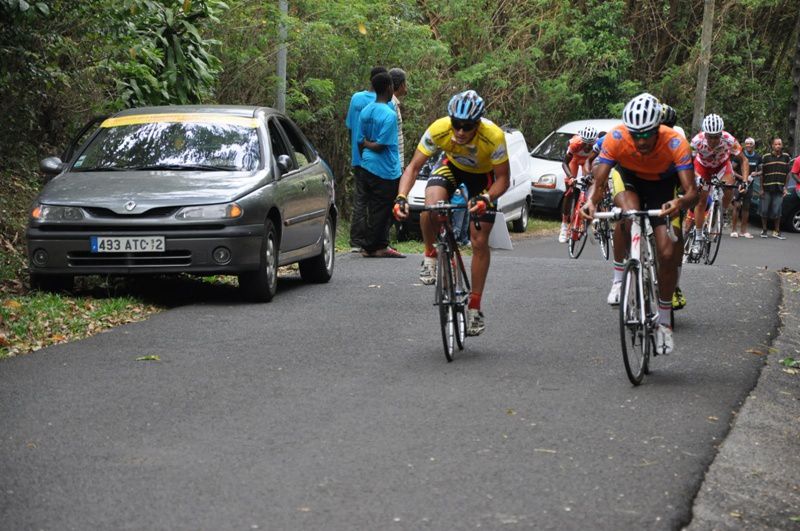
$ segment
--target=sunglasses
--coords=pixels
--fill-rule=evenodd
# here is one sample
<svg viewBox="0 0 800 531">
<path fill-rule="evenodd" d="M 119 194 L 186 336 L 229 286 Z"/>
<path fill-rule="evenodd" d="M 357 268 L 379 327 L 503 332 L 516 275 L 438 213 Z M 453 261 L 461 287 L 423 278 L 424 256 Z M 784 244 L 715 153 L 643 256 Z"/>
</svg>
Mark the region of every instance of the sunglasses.
<svg viewBox="0 0 800 531">
<path fill-rule="evenodd" d="M 639 140 L 640 139 L 646 139 L 650 138 L 656 134 L 658 130 L 659 129 L 651 129 L 653 130 L 642 132 L 634 133 L 632 132 L 630 133 L 633 139 Z"/>
<path fill-rule="evenodd" d="M 451 125 L 454 130 L 461 130 L 467 132 L 472 131 L 478 127 L 479 123 L 474 121 L 467 121 L 455 120 L 451 119 Z"/>
</svg>

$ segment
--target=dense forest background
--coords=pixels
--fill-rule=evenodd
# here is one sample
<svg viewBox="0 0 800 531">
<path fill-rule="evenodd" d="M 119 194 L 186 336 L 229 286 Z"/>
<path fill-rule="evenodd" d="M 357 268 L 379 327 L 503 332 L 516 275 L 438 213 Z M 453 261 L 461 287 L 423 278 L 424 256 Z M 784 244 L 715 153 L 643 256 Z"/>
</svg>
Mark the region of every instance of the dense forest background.
<svg viewBox="0 0 800 531">
<path fill-rule="evenodd" d="M 303 127 L 344 184 L 349 172 L 349 147 L 344 121 L 351 93 L 366 87 L 371 66 L 403 67 L 408 73 L 410 90 L 404 104 L 405 132 L 412 146 L 430 120 L 443 114 L 450 94 L 470 87 L 478 90 L 488 102 L 488 118 L 520 128 L 532 146 L 556 125 L 571 119 L 618 116 L 626 99 L 645 89 L 677 108 L 682 126 L 689 130 L 695 89 L 704 1 L 696 0 L 289 0 L 287 112 Z M 277 0 L 0 0 L 0 171 L 28 175 L 40 157 L 58 152 L 89 117 L 131 106 L 170 103 L 218 103 L 274 105 L 276 92 L 276 58 L 280 17 Z M 764 151 L 772 134 L 789 137 L 793 87 L 792 66 L 798 46 L 800 15 L 797 0 L 717 0 L 706 112 L 719 112 L 734 135 L 755 137 Z"/>
</svg>

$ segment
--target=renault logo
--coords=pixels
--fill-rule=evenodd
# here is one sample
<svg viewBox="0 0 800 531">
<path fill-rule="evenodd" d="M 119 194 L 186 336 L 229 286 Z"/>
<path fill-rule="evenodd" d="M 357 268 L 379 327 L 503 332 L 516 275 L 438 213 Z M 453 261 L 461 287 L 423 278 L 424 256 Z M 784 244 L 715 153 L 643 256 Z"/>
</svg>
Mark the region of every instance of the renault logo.
<svg viewBox="0 0 800 531">
<path fill-rule="evenodd" d="M 136 206 L 136 203 L 133 201 L 127 201 L 129 202 L 125 203 L 124 208 L 128 211 L 133 211 Z"/>
</svg>

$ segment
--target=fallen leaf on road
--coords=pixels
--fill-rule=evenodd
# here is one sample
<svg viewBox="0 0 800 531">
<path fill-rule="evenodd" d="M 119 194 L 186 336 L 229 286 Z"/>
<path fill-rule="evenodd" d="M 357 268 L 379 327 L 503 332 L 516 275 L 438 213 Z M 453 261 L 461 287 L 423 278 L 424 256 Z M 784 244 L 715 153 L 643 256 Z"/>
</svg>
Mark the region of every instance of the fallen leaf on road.
<svg viewBox="0 0 800 531">
<path fill-rule="evenodd" d="M 783 371 L 784 372 L 791 375 L 796 375 L 798 374 L 798 370 L 791 368 L 784 368 Z"/>
<path fill-rule="evenodd" d="M 756 355 L 762 356 L 766 353 L 756 349 L 747 349 L 746 352 L 749 353 Z"/>
<path fill-rule="evenodd" d="M 742 518 L 742 514 L 738 512 L 734 511 L 730 513 L 730 517 L 731 516 L 735 518 Z"/>
<path fill-rule="evenodd" d="M 710 416 L 706 418 L 710 421 L 715 422 L 719 420 L 718 417 L 714 416 Z"/>
<path fill-rule="evenodd" d="M 541 448 L 535 448 L 534 451 L 536 452 L 545 453 L 556 454 L 557 452 L 557 450 Z"/>
<path fill-rule="evenodd" d="M 160 357 L 157 355 L 145 355 L 147 356 L 143 356 L 136 358 L 136 361 L 161 361 Z"/>
<path fill-rule="evenodd" d="M 372 284 L 367 287 L 371 288 L 380 288 L 381 286 L 376 284 Z"/>
<path fill-rule="evenodd" d="M 516 411 L 515 411 L 512 409 L 508 409 L 506 413 L 510 416 L 516 415 Z"/>
</svg>

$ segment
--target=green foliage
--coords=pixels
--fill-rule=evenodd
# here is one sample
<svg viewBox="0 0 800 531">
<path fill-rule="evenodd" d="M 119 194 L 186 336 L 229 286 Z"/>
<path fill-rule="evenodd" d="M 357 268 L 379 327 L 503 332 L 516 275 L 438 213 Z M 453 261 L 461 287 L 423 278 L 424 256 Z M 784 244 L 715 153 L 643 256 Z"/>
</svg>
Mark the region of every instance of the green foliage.
<svg viewBox="0 0 800 531">
<path fill-rule="evenodd" d="M 122 22 L 118 28 L 120 42 L 130 43 L 128 61 L 117 60 L 109 65 L 117 78 L 116 86 L 118 102 L 124 106 L 199 103 L 211 97 L 221 66 L 220 60 L 209 51 L 220 42 L 202 37 L 199 24 L 206 21 L 220 22 L 216 15 L 228 6 L 220 0 L 127 0 L 115 14 L 115 18 Z"/>
</svg>

